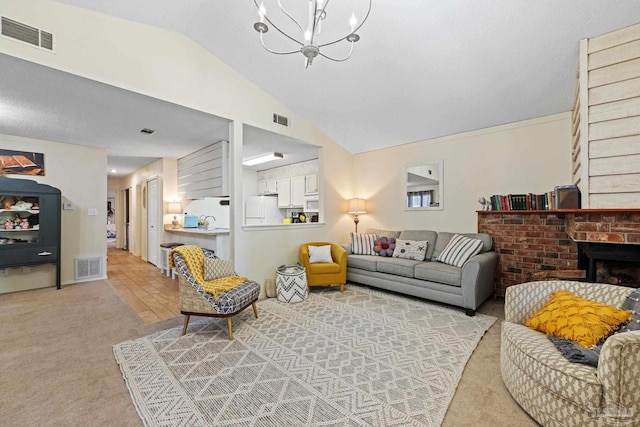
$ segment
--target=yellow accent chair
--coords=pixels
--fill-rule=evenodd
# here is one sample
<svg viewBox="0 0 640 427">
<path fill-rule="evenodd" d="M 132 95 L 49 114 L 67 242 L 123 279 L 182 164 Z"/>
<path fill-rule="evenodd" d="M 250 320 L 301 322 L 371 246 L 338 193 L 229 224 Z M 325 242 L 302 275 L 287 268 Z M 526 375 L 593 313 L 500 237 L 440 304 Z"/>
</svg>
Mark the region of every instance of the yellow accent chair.
<svg viewBox="0 0 640 427">
<path fill-rule="evenodd" d="M 315 286 L 340 285 L 340 291 L 344 293 L 344 287 L 346 283 L 347 257 L 347 253 L 345 249 L 337 244 L 326 242 L 312 242 L 302 244 L 299 249 L 299 261 L 305 267 L 307 279 L 307 283 L 309 287 Z M 309 246 L 327 246 L 331 246 L 331 257 L 333 262 L 328 262 L 310 263 Z"/>
</svg>

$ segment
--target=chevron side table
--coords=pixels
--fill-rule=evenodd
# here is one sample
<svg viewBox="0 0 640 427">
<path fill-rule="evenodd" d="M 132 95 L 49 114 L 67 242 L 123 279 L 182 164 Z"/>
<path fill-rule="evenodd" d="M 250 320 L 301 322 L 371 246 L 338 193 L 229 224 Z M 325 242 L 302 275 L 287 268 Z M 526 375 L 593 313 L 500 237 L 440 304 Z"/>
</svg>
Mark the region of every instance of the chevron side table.
<svg viewBox="0 0 640 427">
<path fill-rule="evenodd" d="M 291 303 L 301 302 L 307 299 L 308 293 L 308 289 L 306 277 L 306 270 L 300 263 L 293 265 L 283 265 L 277 268 L 276 283 L 276 289 L 277 299 L 282 302 Z"/>
</svg>

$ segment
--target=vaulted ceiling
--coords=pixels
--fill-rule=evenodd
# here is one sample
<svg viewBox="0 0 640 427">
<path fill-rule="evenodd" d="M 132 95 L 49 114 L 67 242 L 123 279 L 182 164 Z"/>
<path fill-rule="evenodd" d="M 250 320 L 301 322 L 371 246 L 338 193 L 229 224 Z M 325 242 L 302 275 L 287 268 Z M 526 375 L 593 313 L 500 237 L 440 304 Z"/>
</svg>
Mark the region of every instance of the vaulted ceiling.
<svg viewBox="0 0 640 427">
<path fill-rule="evenodd" d="M 574 90 L 579 41 L 640 22 L 640 8 L 636 1 L 608 0 L 487 0 L 471 2 L 467 0 L 431 0 L 373 1 L 369 19 L 357 33 L 362 37 L 355 45 L 352 57 L 344 62 L 333 62 L 319 56 L 307 70 L 301 54 L 284 56 L 274 55 L 264 50 L 252 26 L 259 17 L 253 0 L 192 0 L 59 0 L 65 3 L 121 18 L 183 33 L 322 130 L 352 153 L 356 153 L 568 111 Z M 345 2 L 329 2 L 323 32 L 329 32 L 352 14 L 343 10 Z M 278 33 L 273 30 L 265 35 L 265 41 L 277 49 L 286 48 L 277 39 Z M 339 44 L 322 51 L 341 57 L 348 48 Z M 268 16 L 274 16 L 273 1 L 264 0 Z M 294 7 L 294 0 L 281 0 L 286 7 Z M 354 0 L 346 3 L 363 4 L 366 0 Z"/>
</svg>

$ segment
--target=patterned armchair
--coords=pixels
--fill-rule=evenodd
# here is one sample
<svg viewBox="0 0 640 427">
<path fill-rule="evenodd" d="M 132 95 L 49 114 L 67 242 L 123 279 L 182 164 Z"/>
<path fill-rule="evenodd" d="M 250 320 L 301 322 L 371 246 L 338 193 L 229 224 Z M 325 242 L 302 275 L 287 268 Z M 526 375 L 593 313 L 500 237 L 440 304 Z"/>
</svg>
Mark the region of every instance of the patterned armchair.
<svg viewBox="0 0 640 427">
<path fill-rule="evenodd" d="M 603 345 L 597 367 L 567 361 L 545 335 L 524 326 L 525 321 L 542 308 L 554 291 L 563 289 L 587 299 L 620 307 L 632 290 L 631 288 L 606 284 L 564 281 L 544 281 L 520 284 L 507 288 L 505 299 L 505 320 L 502 325 L 500 362 L 504 383 L 515 400 L 537 421 L 545 426 L 617 426 L 640 427 L 640 331 L 622 333 L 610 336 Z"/>
<path fill-rule="evenodd" d="M 185 335 L 191 315 L 227 318 L 229 340 L 233 340 L 232 317 L 252 304 L 255 317 L 258 317 L 256 303 L 260 290 L 260 285 L 256 282 L 248 280 L 237 287 L 219 295 L 217 299 L 201 287 L 190 272 L 184 259 L 178 252 L 172 252 L 174 262 L 178 273 L 179 285 L 179 306 L 181 313 L 185 316 L 182 334 Z M 212 250 L 202 248 L 205 257 L 212 258 L 217 258 Z"/>
</svg>

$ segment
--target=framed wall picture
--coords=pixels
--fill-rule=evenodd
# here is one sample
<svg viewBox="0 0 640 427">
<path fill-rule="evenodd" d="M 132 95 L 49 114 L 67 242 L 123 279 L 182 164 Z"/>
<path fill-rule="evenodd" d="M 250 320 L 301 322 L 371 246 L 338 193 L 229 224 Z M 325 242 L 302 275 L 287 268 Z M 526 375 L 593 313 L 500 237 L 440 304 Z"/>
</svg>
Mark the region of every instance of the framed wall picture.
<svg viewBox="0 0 640 427">
<path fill-rule="evenodd" d="M 45 174 L 44 159 L 44 154 L 24 151 L 20 151 L 0 149 L 0 166 L 5 174 L 33 175 L 44 176 Z"/>
</svg>

